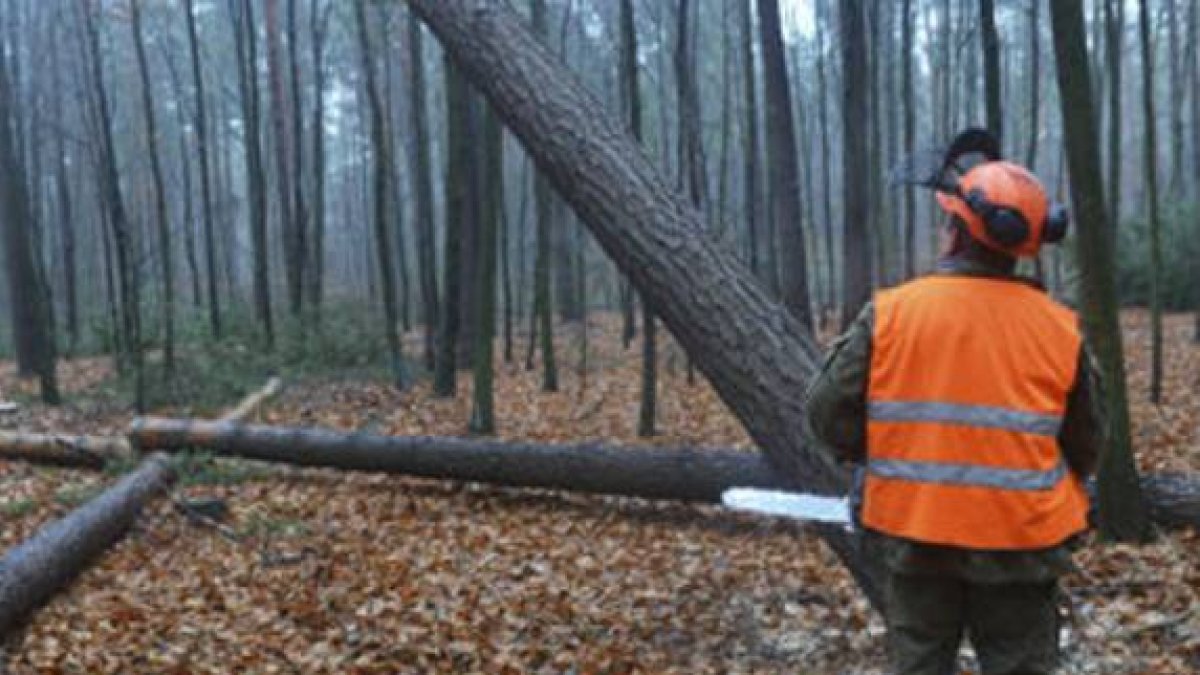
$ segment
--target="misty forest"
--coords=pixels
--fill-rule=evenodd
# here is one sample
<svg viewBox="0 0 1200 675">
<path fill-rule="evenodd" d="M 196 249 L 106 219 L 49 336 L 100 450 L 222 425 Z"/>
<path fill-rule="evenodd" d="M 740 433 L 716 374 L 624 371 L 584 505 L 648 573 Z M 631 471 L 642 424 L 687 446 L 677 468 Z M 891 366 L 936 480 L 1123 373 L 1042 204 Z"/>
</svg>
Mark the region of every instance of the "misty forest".
<svg viewBox="0 0 1200 675">
<path fill-rule="evenodd" d="M 806 424 L 806 391 L 873 293 L 934 272 L 948 219 L 926 179 L 963 129 L 988 129 L 1004 159 L 1028 167 L 1071 218 L 1067 238 L 1017 267 L 1080 316 L 1107 415 L 1089 521 L 1059 595 L 1064 673 L 1200 672 L 1200 1 L 1186 0 L 0 0 L 0 672 L 579 672 L 584 673 L 887 672 L 885 568 L 851 527 L 729 510 L 721 496 L 735 486 L 845 496 L 852 472 L 825 454 Z"/>
</svg>

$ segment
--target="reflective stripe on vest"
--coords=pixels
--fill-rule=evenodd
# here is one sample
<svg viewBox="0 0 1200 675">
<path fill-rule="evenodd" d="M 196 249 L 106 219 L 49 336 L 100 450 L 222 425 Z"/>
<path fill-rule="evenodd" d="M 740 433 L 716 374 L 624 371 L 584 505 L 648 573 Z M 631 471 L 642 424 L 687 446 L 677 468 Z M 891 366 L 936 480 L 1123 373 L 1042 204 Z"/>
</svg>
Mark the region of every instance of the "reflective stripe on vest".
<svg viewBox="0 0 1200 675">
<path fill-rule="evenodd" d="M 870 401 L 868 414 L 871 421 L 900 422 L 927 422 L 999 429 L 1045 436 L 1057 436 L 1063 422 L 1060 416 L 1028 412 L 998 407 L 967 405 L 937 402 L 899 401 Z"/>
<path fill-rule="evenodd" d="M 868 474 L 882 478 L 949 485 L 986 487 L 1022 491 L 1045 491 L 1053 489 L 1067 474 L 1067 468 L 1061 460 L 1052 470 L 1046 471 L 998 468 L 968 464 L 880 459 L 871 459 L 868 464 Z"/>
</svg>

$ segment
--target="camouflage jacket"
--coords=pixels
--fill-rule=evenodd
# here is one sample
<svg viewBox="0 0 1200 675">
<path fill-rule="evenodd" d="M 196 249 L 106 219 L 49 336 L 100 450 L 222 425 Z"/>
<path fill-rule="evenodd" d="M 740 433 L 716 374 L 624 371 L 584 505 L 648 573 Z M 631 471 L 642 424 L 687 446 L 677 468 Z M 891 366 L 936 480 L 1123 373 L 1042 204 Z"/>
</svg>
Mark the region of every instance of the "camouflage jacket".
<svg viewBox="0 0 1200 675">
<path fill-rule="evenodd" d="M 874 323 L 873 305 L 868 303 L 847 331 L 835 341 L 809 391 L 807 401 L 807 422 L 821 449 L 835 460 L 859 464 L 866 459 L 866 402 Z M 979 583 L 1002 583 L 1043 581 L 1058 577 L 1072 569 L 1071 553 L 1073 541 L 1041 551 L 981 551 L 923 544 L 867 531 L 863 542 L 870 554 L 880 556 L 893 572 L 917 574 L 948 574 Z M 1081 351 L 1077 378 L 1070 395 L 1059 440 L 1066 462 L 1078 475 L 1089 476 L 1094 471 L 1106 428 L 1099 374 L 1085 346 Z M 1020 277 L 1000 275 L 970 263 L 957 261 L 940 265 L 937 273 L 1008 278 L 1015 283 L 1036 283 Z"/>
</svg>

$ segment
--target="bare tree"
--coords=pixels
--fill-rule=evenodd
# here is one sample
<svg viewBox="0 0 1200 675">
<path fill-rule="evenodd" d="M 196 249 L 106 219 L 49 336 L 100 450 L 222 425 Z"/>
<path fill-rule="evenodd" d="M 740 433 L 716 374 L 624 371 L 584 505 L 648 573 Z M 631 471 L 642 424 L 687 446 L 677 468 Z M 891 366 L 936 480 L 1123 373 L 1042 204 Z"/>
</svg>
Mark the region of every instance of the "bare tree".
<svg viewBox="0 0 1200 675">
<path fill-rule="evenodd" d="M 869 183 L 868 170 L 869 157 L 864 134 L 854 131 L 868 128 L 866 90 L 867 50 L 865 32 L 864 4 L 862 0 L 846 0 L 839 4 L 839 25 L 841 36 L 842 77 L 843 179 L 843 281 L 842 319 L 843 325 L 848 325 L 869 298 L 871 284 L 868 258 L 866 254 L 867 226 L 871 219 L 870 202 L 861 193 Z"/>
<path fill-rule="evenodd" d="M 384 108 L 374 64 L 375 53 L 371 43 L 369 26 L 366 16 L 366 0 L 356 0 L 354 4 L 355 21 L 359 40 L 361 63 L 366 91 L 372 146 L 372 220 L 374 224 L 374 246 L 383 298 L 385 321 L 385 335 L 387 340 L 393 380 L 396 387 L 402 389 L 406 386 L 402 349 L 399 333 L 399 322 L 396 281 L 392 257 L 393 250 L 391 236 L 396 208 L 393 187 L 391 180 L 392 164 L 391 139 L 386 126 Z"/>
<path fill-rule="evenodd" d="M 253 289 L 255 312 L 264 332 L 267 349 L 273 348 L 275 338 L 271 298 L 269 257 L 267 243 L 267 216 L 265 170 L 262 155 L 260 124 L 261 110 L 258 76 L 257 39 L 252 0 L 229 0 L 233 25 L 243 128 L 243 144 L 253 262 Z"/>
<path fill-rule="evenodd" d="M 1095 121 L 1087 57 L 1082 0 L 1057 0 L 1050 4 L 1053 40 L 1073 205 L 1076 219 L 1088 226 L 1079 228 L 1077 236 L 1081 278 L 1082 314 L 1085 331 L 1103 369 L 1109 424 L 1109 446 L 1100 458 L 1098 481 L 1100 528 L 1106 536 L 1121 540 L 1145 540 L 1149 534 L 1149 521 L 1132 452 L 1126 382 L 1115 283 L 1114 230 L 1108 226 L 1098 151 L 1099 138 Z"/>
<path fill-rule="evenodd" d="M 42 400 L 48 404 L 57 405 L 60 401 L 56 375 L 56 357 L 50 317 L 48 311 L 49 305 L 42 296 L 42 287 L 37 277 L 34 246 L 30 230 L 32 218 L 24 164 L 19 155 L 14 135 L 17 123 L 13 84 L 6 59 L 0 59 L 0 168 L 6 178 L 0 185 L 0 208 L 2 215 L 4 262 L 8 284 L 8 301 L 15 341 L 19 346 L 24 342 L 30 370 L 39 377 Z M 0 52 L 8 53 L 7 44 L 0 44 Z"/>
<path fill-rule="evenodd" d="M 196 150 L 199 162 L 202 203 L 209 323 L 212 336 L 219 339 L 222 332 L 220 302 L 217 286 L 217 276 L 212 187 L 211 182 L 209 135 L 205 84 L 201 62 L 195 15 L 194 0 L 185 0 L 184 7 L 187 29 L 193 84 L 195 88 L 195 126 L 197 142 Z"/>
<path fill-rule="evenodd" d="M 145 50 L 145 41 L 141 17 L 140 0 L 130 0 L 131 25 L 141 87 L 146 147 L 150 161 L 154 199 L 154 211 L 159 241 L 160 274 L 163 287 L 162 307 L 163 317 L 164 373 L 169 380 L 173 375 L 175 366 L 175 340 L 174 336 L 175 314 L 175 292 L 171 228 L 167 210 L 165 189 L 159 153 L 157 124 L 151 90 L 152 82 Z"/>
<path fill-rule="evenodd" d="M 793 125 L 791 95 L 787 73 L 778 0 L 757 0 L 762 51 L 767 118 L 767 148 L 772 220 L 778 233 L 784 260 L 781 270 L 784 303 L 806 328 L 811 329 L 813 325 L 809 300 L 806 257 L 795 130 Z"/>
</svg>

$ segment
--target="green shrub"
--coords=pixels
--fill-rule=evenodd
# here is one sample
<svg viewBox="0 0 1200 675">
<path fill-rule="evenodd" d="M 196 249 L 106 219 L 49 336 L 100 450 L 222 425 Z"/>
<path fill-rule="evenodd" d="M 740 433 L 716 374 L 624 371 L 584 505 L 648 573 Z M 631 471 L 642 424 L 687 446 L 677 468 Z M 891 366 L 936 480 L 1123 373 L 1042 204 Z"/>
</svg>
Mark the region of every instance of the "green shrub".
<svg viewBox="0 0 1200 675">
<path fill-rule="evenodd" d="M 1194 309 L 1200 301 L 1200 290 L 1195 283 L 1196 275 L 1193 268 L 1200 262 L 1200 211 L 1195 203 L 1164 206 L 1161 215 L 1161 234 L 1162 250 L 1161 289 L 1163 306 L 1166 311 L 1188 311 Z M 1151 272 L 1149 245 L 1149 227 L 1146 218 L 1123 221 L 1117 232 L 1117 285 L 1120 300 L 1123 306 L 1148 306 L 1150 299 Z"/>
</svg>

